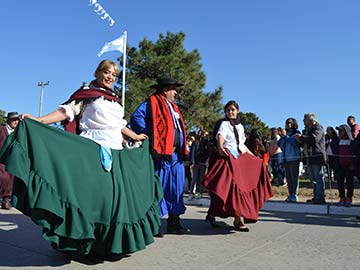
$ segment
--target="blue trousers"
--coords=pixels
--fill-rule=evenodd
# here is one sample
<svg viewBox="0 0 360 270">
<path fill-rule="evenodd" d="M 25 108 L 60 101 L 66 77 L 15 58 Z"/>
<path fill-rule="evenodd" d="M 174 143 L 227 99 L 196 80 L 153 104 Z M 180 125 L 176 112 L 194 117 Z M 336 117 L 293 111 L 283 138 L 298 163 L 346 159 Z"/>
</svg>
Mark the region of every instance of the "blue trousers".
<svg viewBox="0 0 360 270">
<path fill-rule="evenodd" d="M 324 199 L 325 195 L 325 186 L 323 172 L 323 165 L 315 164 L 308 164 L 308 169 L 309 177 L 313 184 L 313 195 L 315 199 Z"/>
<path fill-rule="evenodd" d="M 173 153 L 171 162 L 167 161 L 155 161 L 155 171 L 160 178 L 164 192 L 164 196 L 160 203 L 161 216 L 168 214 L 175 215 L 179 215 L 184 214 L 186 209 L 184 203 L 183 198 L 185 175 L 185 170 L 184 166 L 182 162 L 181 154 Z"/>
</svg>

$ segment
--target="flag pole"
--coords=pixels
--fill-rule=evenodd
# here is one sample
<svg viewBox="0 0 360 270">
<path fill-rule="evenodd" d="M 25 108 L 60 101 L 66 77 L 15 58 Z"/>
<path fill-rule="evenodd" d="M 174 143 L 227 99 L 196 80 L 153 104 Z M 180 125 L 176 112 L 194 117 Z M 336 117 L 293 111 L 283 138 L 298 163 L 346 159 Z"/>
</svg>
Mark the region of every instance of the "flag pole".
<svg viewBox="0 0 360 270">
<path fill-rule="evenodd" d="M 122 101 L 122 105 L 125 113 L 125 82 L 126 64 L 126 53 L 127 35 L 127 31 L 124 31 L 124 42 L 123 59 L 123 65 L 122 82 L 122 95 L 121 99 Z"/>
</svg>

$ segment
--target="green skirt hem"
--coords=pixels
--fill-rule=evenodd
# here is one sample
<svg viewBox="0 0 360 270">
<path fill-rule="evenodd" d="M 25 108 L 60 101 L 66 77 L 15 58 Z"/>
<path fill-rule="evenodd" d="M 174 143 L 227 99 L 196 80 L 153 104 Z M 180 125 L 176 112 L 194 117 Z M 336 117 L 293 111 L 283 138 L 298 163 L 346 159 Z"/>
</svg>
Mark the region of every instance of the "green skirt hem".
<svg viewBox="0 0 360 270">
<path fill-rule="evenodd" d="M 43 236 L 56 250 L 69 253 L 86 254 L 94 252 L 100 255 L 132 253 L 143 249 L 148 245 L 154 242 L 154 235 L 158 234 L 161 223 L 159 203 L 163 194 L 162 188 L 159 178 L 155 175 L 152 160 L 148 151 L 148 141 L 143 142 L 143 149 L 113 151 L 116 169 L 110 173 L 101 172 L 101 165 L 97 165 L 97 158 L 91 158 L 98 154 L 98 146 L 91 141 L 28 120 L 21 122 L 15 135 L 9 136 L 0 152 L 0 161 L 5 164 L 6 170 L 14 175 L 13 205 L 43 228 Z M 59 173 L 53 173 L 53 169 L 47 169 L 60 161 L 55 157 L 66 155 L 77 146 L 82 150 L 87 151 L 85 164 L 90 163 L 86 168 L 80 160 L 80 167 L 95 170 L 97 177 L 102 177 L 99 186 L 95 184 L 93 178 L 90 182 L 91 171 L 85 174 L 83 179 L 72 178 L 78 173 L 69 162 L 70 170 L 61 178 Z M 52 145 L 44 143 L 40 138 L 48 135 L 60 140 L 57 144 L 63 143 L 61 148 L 57 148 Z M 97 208 L 96 203 L 85 201 L 95 199 L 105 201 Z M 82 187 L 91 193 L 88 197 L 84 197 Z M 41 153 L 49 154 L 47 159 L 42 158 Z M 71 154 L 63 159 L 71 159 Z M 64 168 L 69 168 L 63 164 L 58 164 Z"/>
</svg>

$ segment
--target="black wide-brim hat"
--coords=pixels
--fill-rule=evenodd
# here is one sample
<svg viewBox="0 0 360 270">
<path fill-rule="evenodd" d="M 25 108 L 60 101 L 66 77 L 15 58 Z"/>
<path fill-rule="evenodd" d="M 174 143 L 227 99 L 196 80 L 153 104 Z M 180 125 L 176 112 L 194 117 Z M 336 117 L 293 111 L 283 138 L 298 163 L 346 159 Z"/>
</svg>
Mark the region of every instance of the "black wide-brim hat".
<svg viewBox="0 0 360 270">
<path fill-rule="evenodd" d="M 175 80 L 171 78 L 165 77 L 167 78 L 161 78 L 157 80 L 157 84 L 150 86 L 150 88 L 158 89 L 162 89 L 168 86 L 173 86 L 177 87 L 185 85 L 181 83 L 180 83 Z"/>
<path fill-rule="evenodd" d="M 18 113 L 19 112 L 9 112 L 6 118 L 9 120 L 14 119 L 19 119 L 20 117 Z"/>
</svg>

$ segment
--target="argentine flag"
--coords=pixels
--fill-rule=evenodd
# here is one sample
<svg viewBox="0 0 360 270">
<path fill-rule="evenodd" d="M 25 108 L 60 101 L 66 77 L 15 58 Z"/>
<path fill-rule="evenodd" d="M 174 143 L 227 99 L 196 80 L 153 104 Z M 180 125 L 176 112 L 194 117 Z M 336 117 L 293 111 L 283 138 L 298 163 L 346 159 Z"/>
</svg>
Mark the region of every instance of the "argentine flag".
<svg viewBox="0 0 360 270">
<path fill-rule="evenodd" d="M 124 52 L 124 48 L 126 44 L 125 43 L 125 35 L 123 34 L 122 36 L 108 43 L 105 43 L 105 44 L 102 49 L 98 55 L 99 58 L 103 53 L 111 51 L 119 51 L 122 53 Z"/>
</svg>

